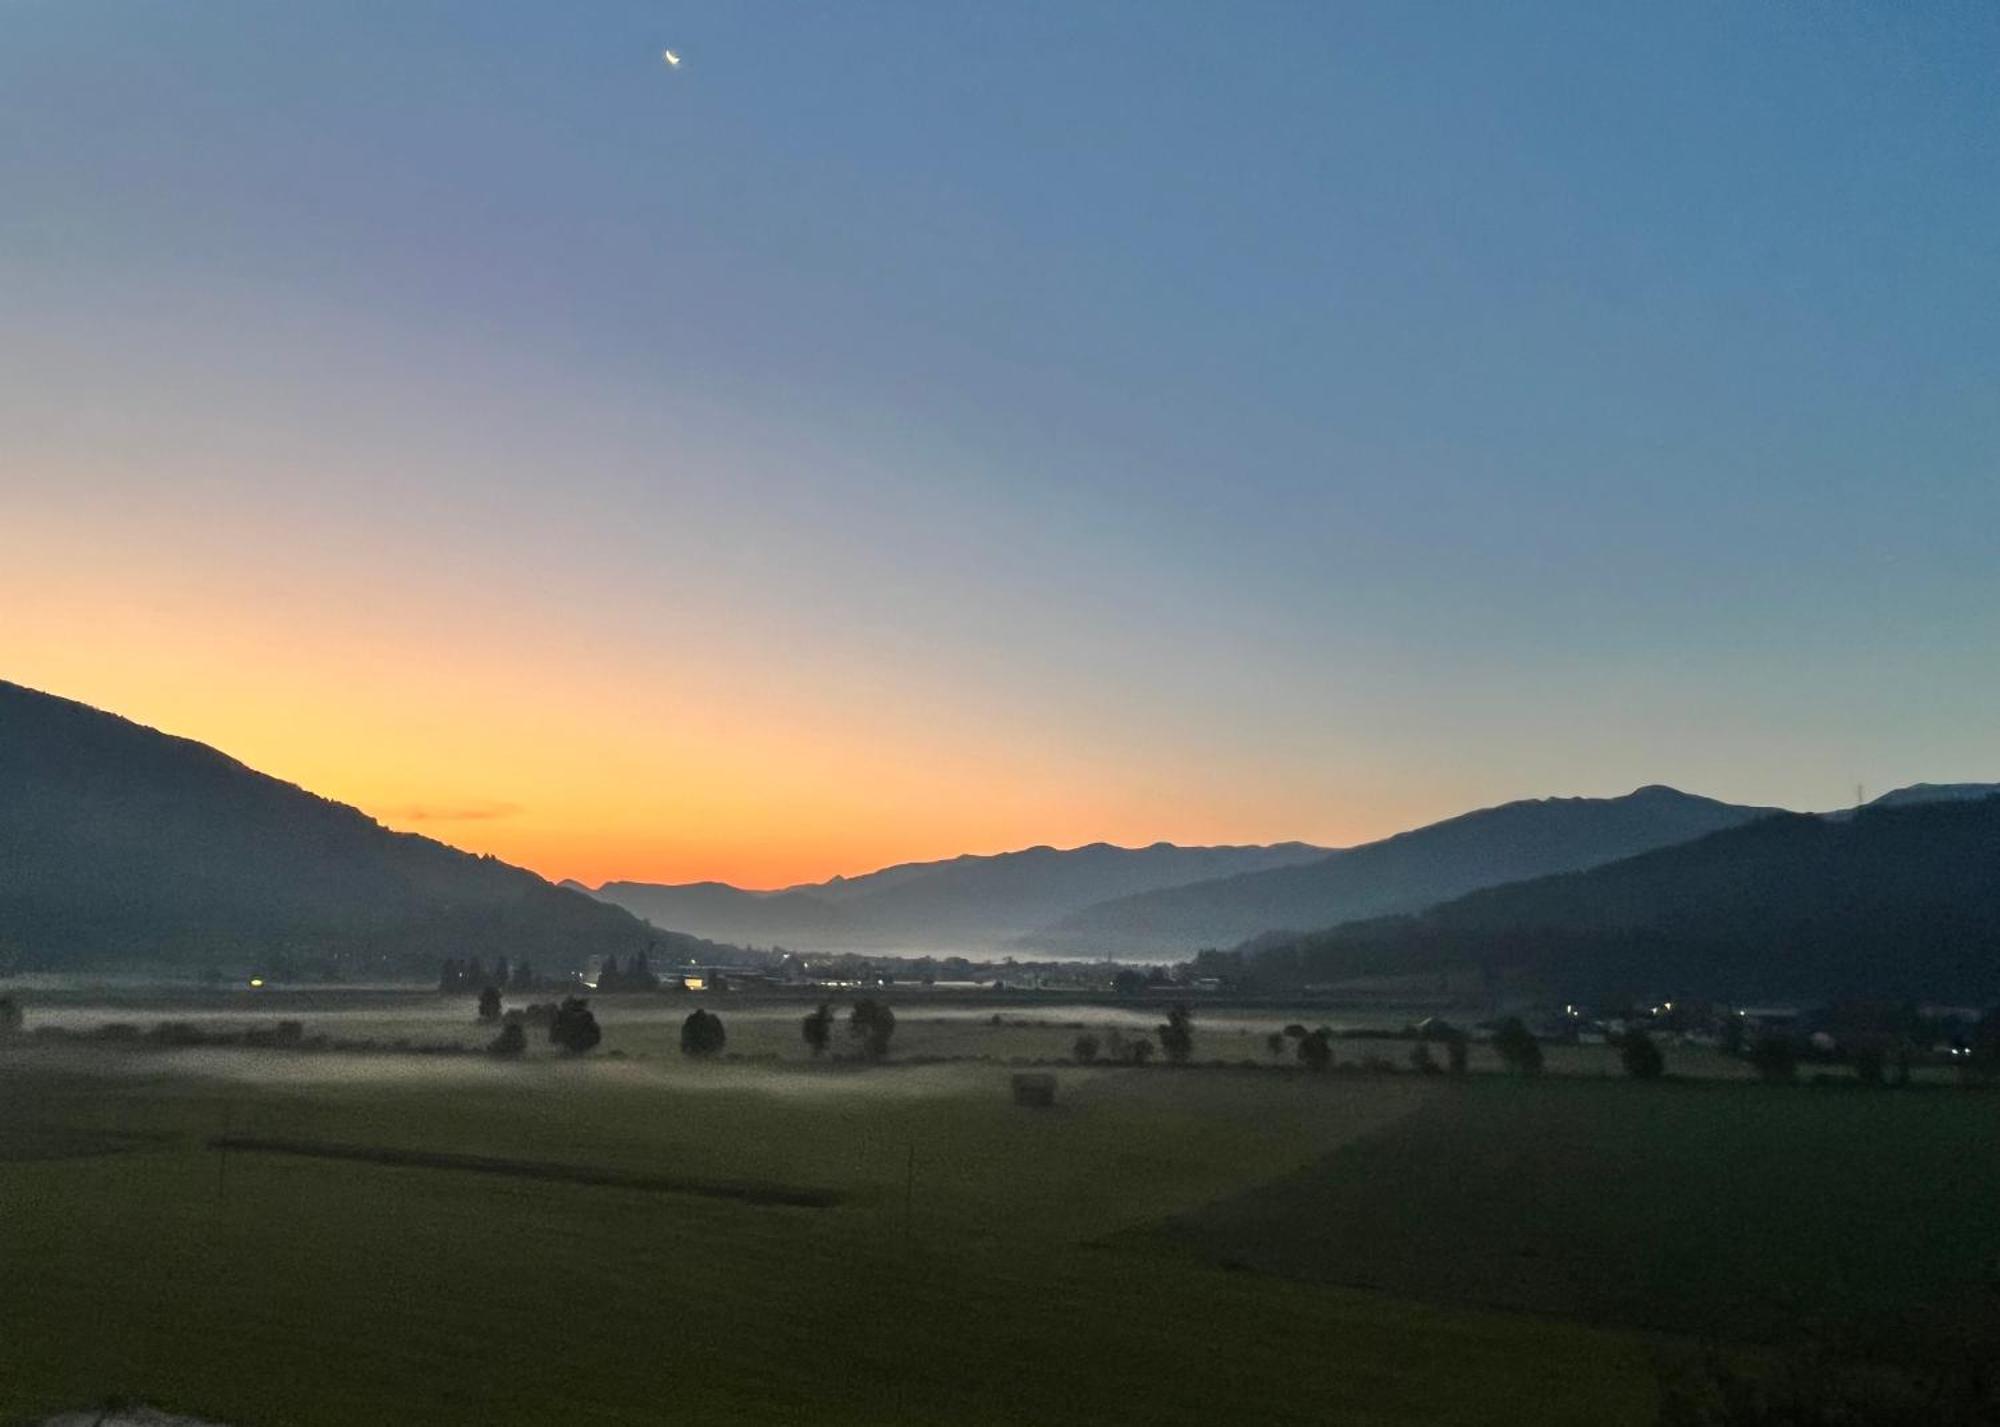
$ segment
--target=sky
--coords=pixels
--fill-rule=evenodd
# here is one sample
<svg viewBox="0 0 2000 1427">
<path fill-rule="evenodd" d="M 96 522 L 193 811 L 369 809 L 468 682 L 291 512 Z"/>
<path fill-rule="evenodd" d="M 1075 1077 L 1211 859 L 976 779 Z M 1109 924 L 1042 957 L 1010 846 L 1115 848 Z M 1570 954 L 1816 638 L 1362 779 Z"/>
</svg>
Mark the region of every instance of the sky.
<svg viewBox="0 0 2000 1427">
<path fill-rule="evenodd" d="M 176 5 L 0 0 L 0 675 L 192 737 L 384 820 L 563 877 L 780 885 L 907 860 L 1048 843 L 1358 841 L 1513 797 L 1619 793 L 1655 781 L 1734 800 L 1819 809 L 1911 782 L 2000 778 L 2000 9 L 1967 3 L 1078 3 Z"/>
</svg>

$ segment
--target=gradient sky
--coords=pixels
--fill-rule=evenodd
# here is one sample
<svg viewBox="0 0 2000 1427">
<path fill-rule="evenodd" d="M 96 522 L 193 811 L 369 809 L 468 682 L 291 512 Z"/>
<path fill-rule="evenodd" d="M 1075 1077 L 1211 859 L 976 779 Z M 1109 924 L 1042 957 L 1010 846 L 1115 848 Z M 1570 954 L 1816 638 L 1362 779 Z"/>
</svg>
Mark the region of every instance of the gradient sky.
<svg viewBox="0 0 2000 1427">
<path fill-rule="evenodd" d="M 2000 5 L 1966 3 L 1061 4 L 146 4 L 0 0 L 0 674 L 191 736 L 402 826 L 564 876 L 784 884 L 897 860 L 1054 842 L 1358 840 L 1513 796 L 1616 793 L 1655 780 L 1734 799 L 1821 808 L 1907 781 L 2000 777 Z"/>
</svg>

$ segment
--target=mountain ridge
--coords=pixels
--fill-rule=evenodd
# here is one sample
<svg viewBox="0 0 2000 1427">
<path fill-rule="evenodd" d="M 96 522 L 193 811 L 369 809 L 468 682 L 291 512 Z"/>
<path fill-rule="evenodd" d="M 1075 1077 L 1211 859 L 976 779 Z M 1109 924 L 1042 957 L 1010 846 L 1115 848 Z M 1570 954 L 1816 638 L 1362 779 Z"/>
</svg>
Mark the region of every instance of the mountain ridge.
<svg viewBox="0 0 2000 1427">
<path fill-rule="evenodd" d="M 994 854 L 966 854 L 930 862 L 900 863 L 869 873 L 760 892 L 712 882 L 677 884 L 607 882 L 592 892 L 640 916 L 751 944 L 787 944 L 798 950 L 887 952 L 915 950 L 1001 954 L 1023 933 L 1110 894 L 1167 886 L 1225 871 L 1283 866 L 1323 856 L 1327 849 L 1296 842 L 1261 845 L 1182 846 L 1165 842 L 1130 848 L 1099 841 L 1064 850 L 1045 844 Z"/>
<path fill-rule="evenodd" d="M 705 944 L 655 930 L 622 911 L 551 885 L 533 872 L 413 834 L 391 831 L 360 811 L 249 767 L 221 750 L 66 698 L 0 680 L 0 875 L 0 961 L 48 967 L 169 962 L 198 966 L 251 961 L 422 971 L 447 956 L 528 957 L 555 971 L 595 954 L 625 954 L 662 941 L 674 952 L 702 950 Z"/>
<path fill-rule="evenodd" d="M 1454 816 L 1296 866 L 1206 881 L 1101 903 L 1064 919 L 1023 940 L 1022 946 L 1067 952 L 1094 946 L 1115 955 L 1188 955 L 1201 946 L 1231 946 L 1266 932 L 1324 927 L 1363 917 L 1413 911 L 1475 889 L 1601 863 L 1781 811 L 1721 802 L 1651 783 L 1616 798 L 1563 797 L 1519 800 Z"/>
<path fill-rule="evenodd" d="M 1251 951 L 1260 974 L 1302 981 L 1330 981 L 1363 975 L 1418 974 L 1468 966 L 1562 996 L 1800 997 L 1819 1000 L 1842 996 L 1992 999 L 2000 989 L 2000 794 L 1980 798 L 1914 798 L 1834 817 L 1786 812 L 1592 868 L 1482 889 L 1416 914 L 1357 921 Z"/>
</svg>

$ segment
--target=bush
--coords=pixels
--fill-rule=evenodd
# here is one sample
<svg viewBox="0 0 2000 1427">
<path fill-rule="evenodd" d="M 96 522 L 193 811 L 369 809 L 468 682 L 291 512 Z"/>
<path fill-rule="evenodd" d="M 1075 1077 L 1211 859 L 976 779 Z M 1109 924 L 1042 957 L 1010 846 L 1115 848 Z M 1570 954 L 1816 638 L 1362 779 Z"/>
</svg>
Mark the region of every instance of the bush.
<svg viewBox="0 0 2000 1427">
<path fill-rule="evenodd" d="M 1408 1057 L 1413 1070 L 1426 1075 L 1434 1075 L 1442 1073 L 1442 1068 L 1438 1063 L 1428 1043 L 1424 1041 L 1419 1041 L 1412 1046 Z"/>
<path fill-rule="evenodd" d="M 829 1043 L 834 1016 L 829 1002 L 822 1001 L 817 1008 L 802 1019 L 801 1026 L 802 1038 L 809 1048 L 811 1055 L 816 1058 L 825 1053 Z"/>
<path fill-rule="evenodd" d="M 1168 1011 L 1168 1021 L 1157 1028 L 1159 1043 L 1168 1060 L 1175 1064 L 1185 1064 L 1190 1057 L 1193 1045 L 1192 1014 L 1186 1004 L 1177 1004 Z"/>
<path fill-rule="evenodd" d="M 1540 1044 L 1519 1017 L 1509 1017 L 1496 1028 L 1492 1042 L 1494 1049 L 1508 1068 L 1522 1074 L 1531 1075 L 1539 1073 L 1543 1067 L 1543 1054 Z"/>
<path fill-rule="evenodd" d="M 1463 1031 L 1454 1031 L 1446 1040 L 1448 1066 L 1449 1072 L 1453 1077 L 1463 1077 L 1468 1073 L 1469 1037 Z"/>
<path fill-rule="evenodd" d="M 1075 1039 L 1072 1049 L 1073 1058 L 1078 1062 L 1087 1064 L 1096 1060 L 1100 1049 L 1100 1043 L 1096 1035 L 1086 1032 Z"/>
<path fill-rule="evenodd" d="M 488 1054 L 502 1058 L 518 1058 L 526 1052 L 527 1040 L 523 1024 L 518 1020 L 510 1020 L 503 1025 L 499 1033 L 487 1046 Z"/>
<path fill-rule="evenodd" d="M 721 1052 L 726 1044 L 726 1032 L 719 1017 L 705 1010 L 697 1008 L 682 1023 L 680 1039 L 681 1050 L 684 1055 L 701 1058 L 713 1056 Z"/>
<path fill-rule="evenodd" d="M 880 1060 L 885 1057 L 895 1029 L 895 1016 L 891 1006 L 865 997 L 856 1003 L 850 1012 L 849 1023 L 849 1035 L 861 1041 L 868 1058 Z"/>
<path fill-rule="evenodd" d="M 9 1035 L 17 1032 L 21 1029 L 24 1017 L 19 1003 L 11 996 L 0 997 L 0 1035 Z"/>
<path fill-rule="evenodd" d="M 1296 1054 L 1300 1063 L 1315 1074 L 1326 1071 L 1332 1063 L 1333 1057 L 1330 1031 L 1323 1027 L 1298 1038 Z"/>
<path fill-rule="evenodd" d="M 1635 1079 L 1647 1080 L 1660 1078 L 1665 1072 L 1664 1058 L 1653 1038 L 1643 1029 L 1632 1027 L 1620 1039 L 1618 1047 L 1621 1061 L 1627 1075 Z"/>
<path fill-rule="evenodd" d="M 483 988 L 479 994 L 477 1006 L 478 1020 L 490 1022 L 499 1020 L 502 1010 L 502 998 L 499 988 L 489 984 Z"/>
<path fill-rule="evenodd" d="M 1749 1058 L 1759 1077 L 1768 1083 L 1788 1083 L 1796 1080 L 1798 1072 L 1798 1048 L 1789 1036 L 1773 1033 L 1766 1033 L 1758 1037 L 1750 1047 Z"/>
<path fill-rule="evenodd" d="M 548 1034 L 549 1040 L 569 1054 L 582 1055 L 601 1043 L 602 1033 L 584 998 L 571 997 L 564 1000 L 557 1009 L 550 1023 Z"/>
</svg>

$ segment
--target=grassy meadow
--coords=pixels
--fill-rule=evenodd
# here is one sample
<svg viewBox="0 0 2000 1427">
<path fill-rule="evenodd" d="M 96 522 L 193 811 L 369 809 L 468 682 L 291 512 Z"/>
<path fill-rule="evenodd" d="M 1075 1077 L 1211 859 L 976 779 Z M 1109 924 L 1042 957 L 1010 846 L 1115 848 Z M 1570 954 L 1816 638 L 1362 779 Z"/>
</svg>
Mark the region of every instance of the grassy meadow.
<svg viewBox="0 0 2000 1427">
<path fill-rule="evenodd" d="M 28 1038 L 0 1055 L 0 1422 L 126 1396 L 232 1423 L 801 1421 L 826 1422 L 1648 1422 L 1663 1329 L 1708 1327 L 1678 1310 L 1679 1264 L 1702 1258 L 1692 1290 L 1803 1291 L 1827 1314 L 1854 1316 L 1857 1295 L 1831 1291 L 1886 1272 L 1911 1311 L 1962 1282 L 1993 1238 L 1973 1186 L 1993 1183 L 1994 1098 L 1932 1091 L 1891 1095 L 1723 1084 L 1628 1085 L 1590 1069 L 1541 1081 L 1064 1067 L 1053 1111 L 1013 1106 L 1005 1058 L 1058 1055 L 1109 1010 L 900 1013 L 895 1055 L 993 1058 L 871 1067 L 806 1063 L 794 1003 L 721 1005 L 739 1061 L 690 1063 L 673 1048 L 683 1005 L 608 998 L 603 1047 L 585 1061 L 441 1056 L 129 1048 Z M 212 1150 L 225 1132 L 828 1191 L 833 1207 L 809 1208 L 440 1169 Z M 406 993 L 341 1001 L 306 1029 L 423 1044 L 484 1038 L 459 1002 Z M 1278 1015 L 1198 1023 L 1197 1058 L 1256 1059 Z M 211 1007 L 119 1016 L 225 1024 L 246 1010 Z M 1909 1216 L 1883 1240 L 1850 1232 L 1888 1204 Z M 104 1008 L 50 1010 L 79 1029 Z M 1935 1174 L 1955 1161 L 1970 1178 L 1954 1189 Z"/>
</svg>

